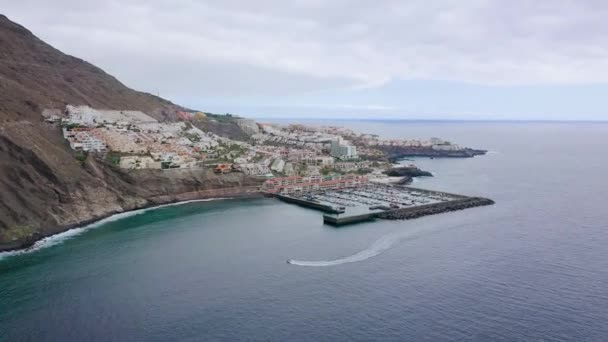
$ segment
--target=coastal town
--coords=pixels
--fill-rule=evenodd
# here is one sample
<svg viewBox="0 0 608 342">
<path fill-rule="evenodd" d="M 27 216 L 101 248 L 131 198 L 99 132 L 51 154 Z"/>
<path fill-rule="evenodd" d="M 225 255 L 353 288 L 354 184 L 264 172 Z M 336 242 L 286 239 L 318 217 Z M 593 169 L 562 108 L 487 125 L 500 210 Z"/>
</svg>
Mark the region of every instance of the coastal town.
<svg viewBox="0 0 608 342">
<path fill-rule="evenodd" d="M 177 121 L 161 122 L 140 111 L 95 109 L 87 106 L 68 106 L 62 111 L 45 110 L 42 115 L 48 123 L 60 126 L 63 135 L 78 159 L 85 160 L 89 153 L 93 153 L 115 167 L 125 170 L 157 169 L 167 172 L 185 169 L 211 169 L 220 176 L 230 173 L 238 173 L 262 179 L 259 192 L 275 197 L 283 201 L 322 211 L 324 222 L 335 225 L 348 224 L 378 218 L 393 219 L 414 218 L 419 216 L 483 205 L 493 204 L 491 200 L 406 187 L 414 177 L 433 175 L 412 165 L 396 164 L 398 160 L 408 156 L 449 157 L 469 157 L 486 152 L 462 147 L 438 138 L 425 140 L 409 139 L 382 139 L 376 135 L 361 133 L 342 127 L 294 124 L 258 123 L 253 120 L 230 115 L 218 115 L 199 112 L 179 112 Z M 219 121 L 231 128 L 232 133 L 239 132 L 235 137 L 214 132 L 210 128 Z"/>
<path fill-rule="evenodd" d="M 388 176 L 384 173 L 391 165 L 382 148 L 402 148 L 423 149 L 430 152 L 464 150 L 459 146 L 438 138 L 431 138 L 427 140 L 409 139 L 382 139 L 376 135 L 355 132 L 349 128 L 294 124 L 282 125 L 271 123 L 258 123 L 250 119 L 230 117 L 236 126 L 246 134 L 246 139 L 232 139 L 196 127 L 199 120 L 215 120 L 200 112 L 179 112 L 179 121 L 161 122 L 140 111 L 95 109 L 87 106 L 77 106 L 67 105 L 64 111 L 46 110 L 42 113 L 46 121 L 61 126 L 62 133 L 72 149 L 81 154 L 96 153 L 103 156 L 109 163 L 123 169 L 158 169 L 165 170 L 195 168 L 211 168 L 217 173 L 241 172 L 248 175 L 266 177 L 301 177 L 363 175 L 372 180 L 385 180 Z"/>
</svg>

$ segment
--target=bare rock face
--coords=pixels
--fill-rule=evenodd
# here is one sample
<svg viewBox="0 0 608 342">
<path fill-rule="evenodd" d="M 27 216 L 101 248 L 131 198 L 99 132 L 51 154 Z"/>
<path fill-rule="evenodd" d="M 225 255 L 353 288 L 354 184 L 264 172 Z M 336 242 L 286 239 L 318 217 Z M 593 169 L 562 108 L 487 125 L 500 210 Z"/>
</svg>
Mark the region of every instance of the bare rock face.
<svg viewBox="0 0 608 342">
<path fill-rule="evenodd" d="M 43 237 L 119 212 L 179 200 L 219 196 L 249 194 L 264 180 L 247 177 L 241 174 L 216 175 L 206 170 L 140 170 L 129 172 L 113 168 L 92 154 L 83 162 L 77 160 L 58 128 L 44 123 L 41 114 L 43 108 L 64 108 L 66 104 L 87 105 L 98 108 L 140 110 L 161 121 L 174 121 L 183 108 L 158 97 L 130 89 L 102 70 L 80 59 L 66 55 L 40 40 L 24 28 L 0 14 L 0 121 L 0 250 L 24 247 Z"/>
</svg>

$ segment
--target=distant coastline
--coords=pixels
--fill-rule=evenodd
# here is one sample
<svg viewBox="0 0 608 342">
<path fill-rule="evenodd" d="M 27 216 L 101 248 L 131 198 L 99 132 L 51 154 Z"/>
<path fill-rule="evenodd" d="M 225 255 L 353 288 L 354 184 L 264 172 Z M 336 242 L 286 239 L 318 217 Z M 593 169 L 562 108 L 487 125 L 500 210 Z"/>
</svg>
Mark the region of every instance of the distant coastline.
<svg viewBox="0 0 608 342">
<path fill-rule="evenodd" d="M 397 146 L 383 146 L 379 148 L 387 157 L 393 163 L 403 159 L 415 157 L 438 158 L 470 158 L 481 155 L 485 155 L 488 151 L 487 150 L 467 148 L 456 150 L 436 150 L 431 148 L 423 147 Z"/>
</svg>

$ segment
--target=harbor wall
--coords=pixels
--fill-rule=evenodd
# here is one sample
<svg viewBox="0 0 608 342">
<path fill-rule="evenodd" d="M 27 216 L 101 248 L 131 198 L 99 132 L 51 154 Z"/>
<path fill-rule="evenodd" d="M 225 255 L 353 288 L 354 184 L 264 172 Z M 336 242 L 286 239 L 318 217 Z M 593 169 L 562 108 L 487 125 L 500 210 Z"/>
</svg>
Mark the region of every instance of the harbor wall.
<svg viewBox="0 0 608 342">
<path fill-rule="evenodd" d="M 466 197 L 446 202 L 429 204 L 415 207 L 405 208 L 401 208 L 375 214 L 378 218 L 394 220 L 401 219 L 412 219 L 424 216 L 437 214 L 445 212 L 454 211 L 480 206 L 493 205 L 494 201 L 486 198 L 476 197 Z"/>
<path fill-rule="evenodd" d="M 394 209 L 382 212 L 354 215 L 323 215 L 324 222 L 331 225 L 339 226 L 372 220 L 376 218 L 392 220 L 404 220 L 413 219 L 425 216 L 466 209 L 481 206 L 491 205 L 495 202 L 487 198 L 475 197 L 469 197 L 461 196 L 462 198 L 446 202 L 429 204 L 413 207 Z"/>
<path fill-rule="evenodd" d="M 278 194 L 274 194 L 274 197 L 286 202 L 296 204 L 301 206 L 319 210 L 324 212 L 331 213 L 338 213 L 338 211 L 331 206 L 313 202 L 289 196 Z"/>
<path fill-rule="evenodd" d="M 438 195 L 449 196 L 457 199 L 461 199 L 470 198 L 470 197 L 463 195 L 445 192 L 443 191 L 432 190 L 419 188 L 407 186 L 396 186 L 394 187 L 412 190 L 432 195 Z"/>
</svg>

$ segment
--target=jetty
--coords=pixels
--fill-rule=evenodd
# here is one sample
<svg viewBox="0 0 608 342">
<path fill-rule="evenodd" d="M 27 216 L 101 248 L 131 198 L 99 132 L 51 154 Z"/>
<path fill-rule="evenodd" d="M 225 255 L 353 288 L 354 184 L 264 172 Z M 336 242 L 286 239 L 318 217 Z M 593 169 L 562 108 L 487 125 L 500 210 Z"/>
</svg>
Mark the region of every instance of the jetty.
<svg viewBox="0 0 608 342">
<path fill-rule="evenodd" d="M 287 194 L 273 193 L 273 196 L 283 201 L 323 212 L 323 221 L 328 224 L 338 226 L 379 219 L 395 220 L 400 219 L 410 219 L 469 208 L 495 204 L 492 200 L 480 197 L 473 197 L 438 191 L 405 186 L 378 184 L 365 184 L 353 187 L 312 191 L 298 191 Z"/>
</svg>

